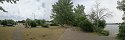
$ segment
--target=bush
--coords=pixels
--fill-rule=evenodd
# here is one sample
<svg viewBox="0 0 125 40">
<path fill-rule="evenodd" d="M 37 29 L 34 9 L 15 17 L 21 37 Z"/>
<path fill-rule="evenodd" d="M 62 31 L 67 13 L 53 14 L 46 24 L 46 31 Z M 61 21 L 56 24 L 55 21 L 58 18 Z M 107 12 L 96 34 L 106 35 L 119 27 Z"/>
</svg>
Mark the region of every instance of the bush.
<svg viewBox="0 0 125 40">
<path fill-rule="evenodd" d="M 98 26 L 98 29 L 99 28 L 104 29 L 106 25 L 106 24 L 105 20 L 95 20 L 94 23 L 93 23 L 96 28 L 97 28 L 96 26 Z"/>
<path fill-rule="evenodd" d="M 7 24 L 7 20 L 2 20 L 1 25 L 6 26 Z"/>
<path fill-rule="evenodd" d="M 47 28 L 49 28 L 48 24 L 43 24 L 42 27 Z"/>
<path fill-rule="evenodd" d="M 35 21 L 31 21 L 30 26 L 32 27 L 36 27 L 37 25 Z"/>
<path fill-rule="evenodd" d="M 118 36 L 117 34 L 118 39 L 123 40 L 125 40 L 125 23 L 121 23 L 123 24 L 119 25 L 119 31 Z"/>
<path fill-rule="evenodd" d="M 27 18 L 26 21 L 26 22 L 30 27 L 31 25 L 32 20 Z"/>
<path fill-rule="evenodd" d="M 58 24 L 53 21 L 52 20 L 50 26 L 60 26 Z"/>
<path fill-rule="evenodd" d="M 40 26 L 46 23 L 46 20 L 42 19 L 44 20 L 39 20 L 35 19 L 34 21 L 36 21 L 38 27 L 39 26 Z"/>
<path fill-rule="evenodd" d="M 91 22 L 87 20 L 83 20 L 85 21 L 82 21 L 78 24 L 79 26 L 82 30 L 83 31 L 89 32 L 93 32 L 94 30 L 93 31 L 93 26 Z"/>
<path fill-rule="evenodd" d="M 101 33 L 102 35 L 107 36 L 109 35 L 109 31 L 103 30 Z"/>
</svg>

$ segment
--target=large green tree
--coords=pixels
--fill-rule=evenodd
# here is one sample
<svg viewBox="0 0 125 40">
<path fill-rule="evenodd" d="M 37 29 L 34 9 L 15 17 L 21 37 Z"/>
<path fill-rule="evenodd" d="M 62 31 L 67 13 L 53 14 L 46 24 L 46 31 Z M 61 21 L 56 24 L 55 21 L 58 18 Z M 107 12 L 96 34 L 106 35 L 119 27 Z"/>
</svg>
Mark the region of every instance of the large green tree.
<svg viewBox="0 0 125 40">
<path fill-rule="evenodd" d="M 17 2 L 18 1 L 20 0 L 0 0 L 1 3 L 8 2 L 8 3 L 12 3 L 12 4 Z M 0 5 L 0 10 L 4 12 L 6 12 L 8 11 L 4 10 Z"/>
<path fill-rule="evenodd" d="M 75 15 L 74 21 L 75 19 L 74 24 L 76 26 L 78 26 L 79 22 L 85 20 L 86 18 L 85 11 L 84 13 L 85 6 L 81 5 L 78 4 L 76 7 L 75 9 L 74 7 L 74 17 Z"/>
<path fill-rule="evenodd" d="M 52 17 L 54 21 L 62 26 L 65 24 L 70 25 L 71 25 L 74 19 L 73 12 L 73 2 L 70 0 L 58 0 L 58 2 L 56 2 L 53 6 L 52 4 L 53 9 L 52 10 L 53 12 Z"/>
<path fill-rule="evenodd" d="M 85 6 L 81 5 L 77 5 L 75 9 L 74 7 L 74 13 L 75 19 L 74 23 L 75 22 L 74 24 L 82 29 L 82 31 L 91 32 L 95 31 L 93 30 L 93 26 L 91 22 L 87 19 L 85 12 L 84 13 Z"/>
</svg>

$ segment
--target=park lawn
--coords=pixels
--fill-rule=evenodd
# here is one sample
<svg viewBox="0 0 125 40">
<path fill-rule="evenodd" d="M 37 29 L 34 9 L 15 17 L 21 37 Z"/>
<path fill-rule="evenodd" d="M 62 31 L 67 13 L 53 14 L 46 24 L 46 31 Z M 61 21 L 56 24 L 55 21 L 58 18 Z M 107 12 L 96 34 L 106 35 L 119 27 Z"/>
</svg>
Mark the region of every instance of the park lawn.
<svg viewBox="0 0 125 40">
<path fill-rule="evenodd" d="M 0 40 L 12 40 L 12 36 L 14 35 L 12 35 L 14 30 L 16 29 L 13 27 L 0 27 Z"/>
<path fill-rule="evenodd" d="M 24 35 L 24 39 L 27 40 L 58 40 L 59 37 L 63 34 L 65 29 L 64 28 L 54 27 L 55 26 L 48 28 L 37 28 L 25 29 L 22 31 Z"/>
</svg>

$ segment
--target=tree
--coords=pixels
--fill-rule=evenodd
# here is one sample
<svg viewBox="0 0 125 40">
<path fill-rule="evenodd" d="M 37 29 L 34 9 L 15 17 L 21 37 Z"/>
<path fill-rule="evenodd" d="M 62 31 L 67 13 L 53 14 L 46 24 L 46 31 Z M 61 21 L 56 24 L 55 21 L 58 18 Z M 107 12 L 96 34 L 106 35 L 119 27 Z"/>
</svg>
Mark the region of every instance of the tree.
<svg viewBox="0 0 125 40">
<path fill-rule="evenodd" d="M 52 4 L 53 10 L 52 8 L 53 13 L 51 17 L 52 17 L 54 21 L 62 26 L 63 26 L 64 24 L 71 25 L 74 20 L 73 11 L 73 2 L 70 0 L 58 0 L 58 2 L 56 2 L 53 6 Z"/>
<path fill-rule="evenodd" d="M 78 7 L 77 5 L 75 9 L 74 7 L 74 14 L 75 18 L 73 19 L 75 19 L 74 24 L 79 27 L 80 27 L 82 31 L 91 32 L 95 31 L 93 30 L 93 26 L 91 22 L 87 19 L 85 12 L 84 13 L 85 6 L 81 5 L 78 5 Z"/>
<path fill-rule="evenodd" d="M 108 9 L 101 7 L 99 2 L 96 2 L 95 6 L 92 8 L 91 13 L 89 16 L 89 18 L 93 24 L 93 27 L 94 31 L 100 34 L 107 36 L 109 35 L 109 32 L 105 30 L 104 29 L 106 25 L 106 23 L 105 18 L 113 15 L 111 15 L 112 11 L 111 13 Z"/>
<path fill-rule="evenodd" d="M 116 8 L 124 12 L 123 18 L 122 18 L 124 21 L 123 23 L 119 25 L 119 31 L 118 36 L 117 34 L 118 39 L 123 40 L 125 40 L 125 4 L 125 0 L 121 0 L 123 1 L 119 1 L 117 2 L 118 6 Z"/>
<path fill-rule="evenodd" d="M 106 17 L 113 16 L 111 15 L 112 12 L 109 11 L 108 9 L 100 7 L 100 3 L 96 2 L 96 4 L 95 4 L 95 8 L 92 8 L 91 14 L 89 15 L 90 19 L 93 23 L 96 23 L 96 25 L 95 25 L 96 27 L 100 27 L 99 25 L 102 25 L 101 27 L 104 28 L 104 27 L 102 27 L 103 26 L 105 25 L 105 22 L 104 22 Z M 104 23 L 102 23 L 103 21 Z M 99 23 L 102 23 L 102 24 Z M 103 25 L 102 25 L 103 24 Z"/>
<path fill-rule="evenodd" d="M 16 22 L 13 20 L 8 20 L 6 19 L 1 21 L 1 25 L 6 26 L 11 26 L 16 25 Z"/>
<path fill-rule="evenodd" d="M 91 19 L 96 20 L 97 19 L 98 20 L 102 20 L 107 17 L 112 16 L 111 13 L 113 12 L 111 12 L 106 8 L 104 8 L 100 7 L 100 3 L 96 2 L 95 7 L 96 8 L 92 8 L 91 14 L 89 15 Z"/>
<path fill-rule="evenodd" d="M 123 18 L 121 19 L 125 20 L 125 0 L 121 0 L 123 1 L 117 1 L 118 6 L 116 8 L 124 12 Z"/>
<path fill-rule="evenodd" d="M 0 0 L 1 3 L 8 2 L 9 3 L 13 3 L 11 4 L 15 3 L 17 3 L 15 2 L 20 0 Z M 0 5 L 0 10 L 4 12 L 8 12 L 5 10 L 4 10 Z"/>
<path fill-rule="evenodd" d="M 75 15 L 74 21 L 75 19 L 74 24 L 76 26 L 78 26 L 78 24 L 81 20 L 82 21 L 86 19 L 85 11 L 84 13 L 85 6 L 77 4 L 79 5 L 75 7 L 77 8 L 74 8 L 74 17 Z"/>
</svg>

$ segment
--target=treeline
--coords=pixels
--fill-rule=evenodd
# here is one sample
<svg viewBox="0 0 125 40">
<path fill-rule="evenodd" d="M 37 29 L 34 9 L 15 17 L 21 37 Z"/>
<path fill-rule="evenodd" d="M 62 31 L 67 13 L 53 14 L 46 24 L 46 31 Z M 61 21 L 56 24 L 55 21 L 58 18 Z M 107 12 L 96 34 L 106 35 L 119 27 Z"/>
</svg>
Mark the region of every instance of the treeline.
<svg viewBox="0 0 125 40">
<path fill-rule="evenodd" d="M 33 27 L 40 26 L 48 28 L 48 25 L 49 21 L 43 20 L 45 19 L 41 20 L 35 19 L 36 20 L 26 19 L 25 23 L 26 27 L 29 26 Z"/>
<path fill-rule="evenodd" d="M 57 24 L 52 21 L 48 21 L 44 19 L 38 19 L 32 20 L 28 18 L 26 20 L 18 21 L 18 23 L 23 23 L 24 24 L 26 28 L 33 27 L 41 26 L 42 27 L 49 28 L 49 26 L 58 26 L 58 24 Z"/>
<path fill-rule="evenodd" d="M 0 25 L 7 26 L 13 26 L 17 24 L 14 20 L 10 19 L 6 19 L 4 20 L 0 20 Z"/>
</svg>

